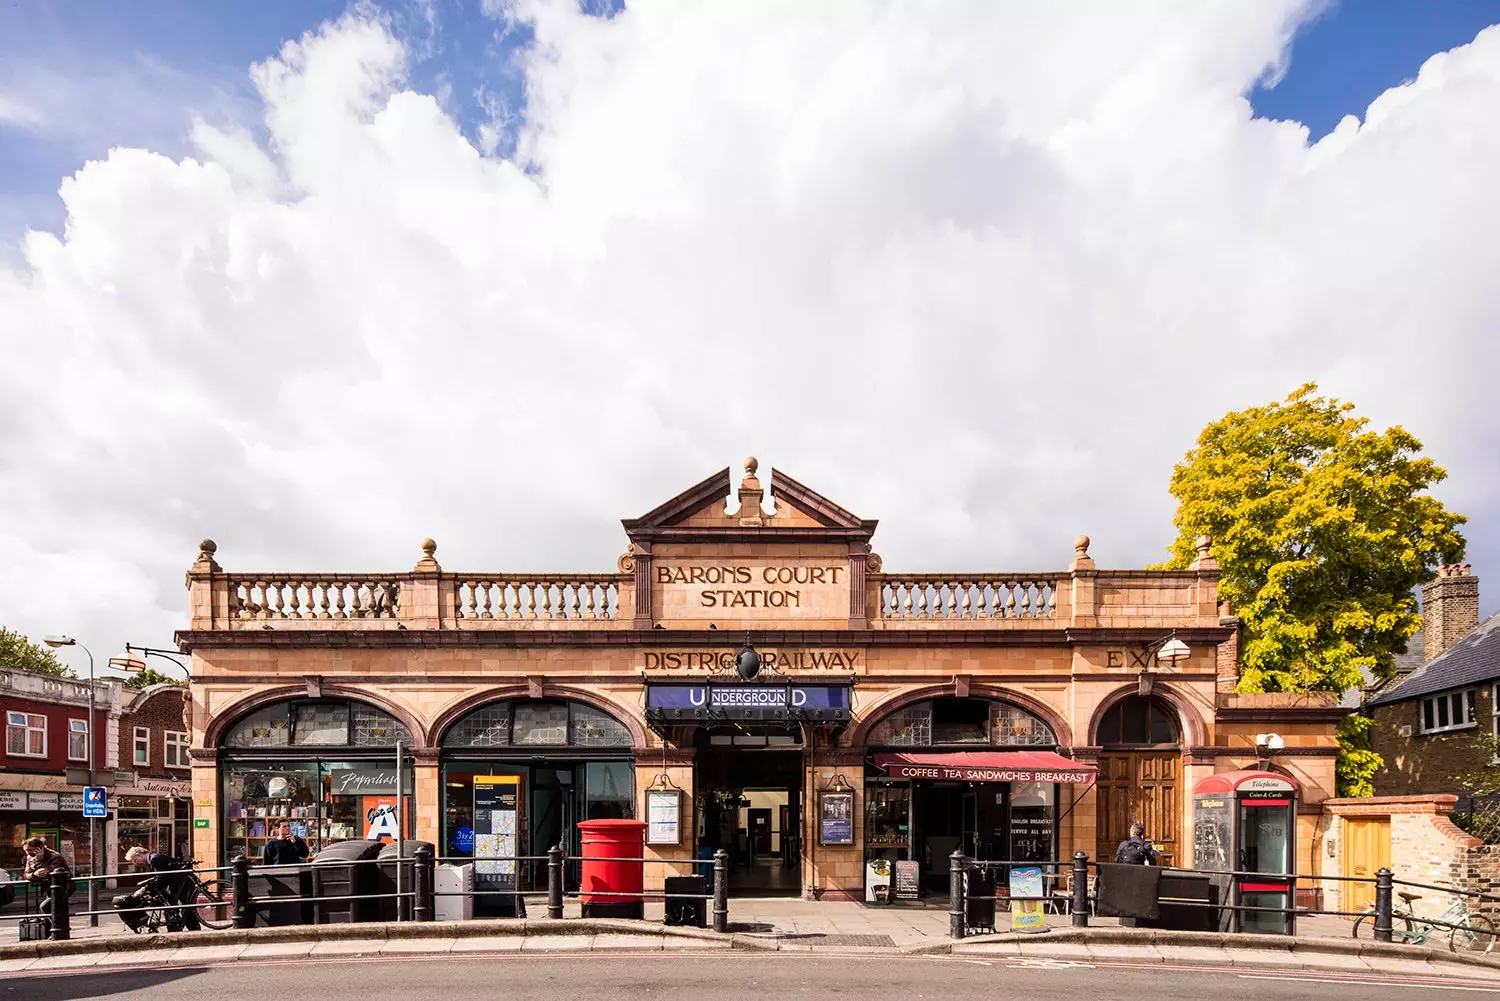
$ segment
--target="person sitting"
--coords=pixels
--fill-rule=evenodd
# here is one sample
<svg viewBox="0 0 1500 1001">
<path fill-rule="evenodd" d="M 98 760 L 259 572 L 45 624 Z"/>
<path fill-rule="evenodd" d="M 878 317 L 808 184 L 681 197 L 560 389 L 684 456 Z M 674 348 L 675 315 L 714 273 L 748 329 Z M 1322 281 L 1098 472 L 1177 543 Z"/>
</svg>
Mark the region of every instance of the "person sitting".
<svg viewBox="0 0 1500 1001">
<path fill-rule="evenodd" d="M 292 865 L 309 858 L 309 849 L 303 838 L 292 833 L 291 823 L 283 821 L 277 828 L 275 837 L 267 841 L 263 849 L 261 865 Z"/>
<path fill-rule="evenodd" d="M 168 906 L 166 910 L 168 930 L 200 930 L 201 926 L 196 908 L 170 906 L 192 903 L 186 898 L 193 882 L 187 872 L 192 865 L 165 853 L 154 853 L 141 846 L 134 846 L 127 853 L 125 859 L 128 864 L 152 873 L 152 877 L 144 881 L 129 894 L 114 897 L 113 906 L 123 912 L 122 919 L 134 929 L 135 926 L 129 914 L 148 906 L 150 893 L 154 890 Z"/>
<path fill-rule="evenodd" d="M 1117 848 L 1114 859 L 1117 864 L 1150 865 L 1157 865 L 1157 853 L 1153 846 L 1144 838 L 1145 828 L 1142 823 L 1135 823 L 1129 829 L 1129 838 L 1121 842 Z"/>
<path fill-rule="evenodd" d="M 40 899 L 40 912 L 50 920 L 52 909 L 51 881 L 55 872 L 71 877 L 71 868 L 64 856 L 48 847 L 41 837 L 31 837 L 22 844 L 26 859 L 22 878 L 37 885 Z"/>
</svg>

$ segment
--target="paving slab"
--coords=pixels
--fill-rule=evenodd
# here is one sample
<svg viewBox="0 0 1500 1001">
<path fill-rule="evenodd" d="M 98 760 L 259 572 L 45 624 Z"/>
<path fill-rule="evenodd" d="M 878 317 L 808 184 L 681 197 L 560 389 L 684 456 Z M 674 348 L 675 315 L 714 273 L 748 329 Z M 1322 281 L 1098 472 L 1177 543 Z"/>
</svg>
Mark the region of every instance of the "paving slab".
<svg viewBox="0 0 1500 1001">
<path fill-rule="evenodd" d="M 1437 968 L 1423 959 L 1402 959 L 1379 956 L 1364 956 L 1363 958 L 1376 973 L 1410 976 L 1431 977 L 1437 975 Z"/>
<path fill-rule="evenodd" d="M 156 948 L 109 952 L 101 958 L 98 965 L 102 967 L 154 967 L 167 965 L 171 957 L 181 950 L 173 948 Z"/>
<path fill-rule="evenodd" d="M 1096 954 L 1083 942 L 1047 942 L 1028 939 L 1016 942 L 1018 954 L 1024 957 L 1090 961 L 1096 958 Z"/>
<path fill-rule="evenodd" d="M 1327 952 L 1310 949 L 1297 948 L 1295 954 L 1304 967 L 1310 969 L 1333 969 L 1360 972 L 1370 972 L 1371 968 L 1368 962 L 1359 955 L 1343 952 Z"/>
<path fill-rule="evenodd" d="M 450 938 L 411 938 L 407 939 L 390 939 L 384 942 L 380 951 L 382 955 L 409 954 L 446 954 L 450 952 L 455 940 Z"/>
<path fill-rule="evenodd" d="M 623 950 L 634 951 L 663 951 L 666 940 L 664 936 L 643 934 L 601 934 L 594 935 L 591 948 L 594 952 Z M 675 947 L 679 941 L 698 941 L 689 939 L 679 940 L 674 939 L 671 944 Z"/>
<path fill-rule="evenodd" d="M 37 961 L 35 957 L 20 958 L 0 960 L 0 973 L 20 972 L 26 970 Z"/>
<path fill-rule="evenodd" d="M 520 951 L 525 940 L 521 935 L 509 936 L 485 936 L 460 938 L 454 941 L 451 952 L 511 952 Z"/>
<path fill-rule="evenodd" d="M 311 949 L 310 956 L 333 956 L 378 955 L 389 940 L 385 939 L 345 939 L 319 942 Z"/>
<path fill-rule="evenodd" d="M 732 941 L 726 938 L 722 940 L 714 939 L 668 937 L 664 937 L 663 946 L 668 951 L 683 950 L 727 950 L 732 948 Z"/>
<path fill-rule="evenodd" d="M 167 964 L 174 966 L 208 964 L 234 961 L 248 946 L 242 943 L 211 946 L 186 947 L 172 950 L 156 950 L 168 952 Z"/>
<path fill-rule="evenodd" d="M 247 945 L 237 958 L 241 961 L 261 959 L 275 959 L 300 958 L 309 955 L 315 943 L 311 941 L 302 942 L 257 942 Z"/>
<path fill-rule="evenodd" d="M 1233 965 L 1232 958 L 1226 950 L 1208 946 L 1162 945 L 1156 947 L 1162 958 L 1163 962 L 1171 964 L 1184 964 L 1228 967 Z"/>
<path fill-rule="evenodd" d="M 1430 964 L 1435 976 L 1443 977 L 1488 980 L 1500 980 L 1500 970 L 1484 967 L 1438 961 Z"/>
<path fill-rule="evenodd" d="M 96 966 L 106 954 L 100 953 L 83 952 L 79 953 L 46 956 L 36 959 L 28 969 L 29 971 L 77 969 Z"/>
<path fill-rule="evenodd" d="M 591 950 L 594 935 L 543 935 L 527 936 L 522 943 L 522 951 L 527 952 L 549 951 L 554 952 L 586 952 Z"/>
<path fill-rule="evenodd" d="M 1144 943 L 1140 944 L 1117 943 L 1088 944 L 1088 951 L 1096 958 L 1102 960 L 1117 960 L 1135 963 L 1162 963 L 1163 959 L 1162 955 L 1154 945 Z M 1060 946 L 1067 943 L 1059 943 Z"/>
<path fill-rule="evenodd" d="M 1014 941 L 993 941 L 995 942 L 954 943 L 953 954 L 957 956 L 974 954 L 979 955 L 996 955 L 1018 957 L 1022 954 L 1018 944 Z"/>
<path fill-rule="evenodd" d="M 1231 958 L 1232 965 L 1237 968 L 1288 970 L 1301 970 L 1305 964 L 1299 959 L 1288 949 L 1267 950 L 1255 949 L 1231 949 L 1224 950 Z"/>
</svg>

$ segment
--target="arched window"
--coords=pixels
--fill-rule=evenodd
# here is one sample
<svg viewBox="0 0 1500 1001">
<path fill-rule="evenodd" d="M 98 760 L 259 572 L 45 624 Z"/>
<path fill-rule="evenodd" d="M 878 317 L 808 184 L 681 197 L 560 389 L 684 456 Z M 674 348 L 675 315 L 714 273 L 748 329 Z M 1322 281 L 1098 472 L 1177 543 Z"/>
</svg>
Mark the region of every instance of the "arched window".
<svg viewBox="0 0 1500 1001">
<path fill-rule="evenodd" d="M 628 727 L 611 715 L 582 703 L 570 701 L 528 701 L 490 703 L 469 713 L 454 723 L 442 737 L 441 746 L 449 748 L 491 748 L 545 746 L 566 746 L 590 748 L 632 747 L 633 743 Z"/>
<path fill-rule="evenodd" d="M 230 726 L 222 742 L 223 746 L 234 748 L 333 747 L 393 747 L 399 740 L 406 747 L 412 747 L 412 736 L 405 726 L 388 712 L 363 702 L 337 699 L 280 701 L 253 711 Z"/>
<path fill-rule="evenodd" d="M 1145 746 L 1177 744 L 1180 739 L 1180 730 L 1176 713 L 1169 707 L 1157 700 L 1140 696 L 1130 696 L 1110 707 L 1101 720 L 1096 737 L 1100 746 Z"/>
<path fill-rule="evenodd" d="M 1006 702 L 966 698 L 940 698 L 911 705 L 895 711 L 873 726 L 867 741 L 868 746 L 917 747 L 939 745 L 1030 746 L 1056 746 L 1056 735 L 1044 721 L 1021 707 Z"/>
</svg>

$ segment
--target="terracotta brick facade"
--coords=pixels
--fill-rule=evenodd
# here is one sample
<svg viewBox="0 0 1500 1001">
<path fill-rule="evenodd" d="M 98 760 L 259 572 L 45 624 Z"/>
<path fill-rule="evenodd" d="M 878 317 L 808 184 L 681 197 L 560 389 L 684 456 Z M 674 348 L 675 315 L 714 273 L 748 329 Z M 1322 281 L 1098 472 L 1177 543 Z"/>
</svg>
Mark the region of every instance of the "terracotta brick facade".
<svg viewBox="0 0 1500 1001">
<path fill-rule="evenodd" d="M 729 470 L 710 477 L 647 514 L 624 522 L 628 544 L 613 573 L 528 575 L 448 572 L 430 541 L 413 570 L 388 574 L 228 573 L 207 541 L 189 574 L 191 618 L 178 643 L 192 654 L 193 792 L 197 857 L 219 859 L 225 821 L 220 805 L 226 731 L 257 708 L 283 699 L 352 698 L 387 711 L 409 730 L 415 749 L 416 833 L 423 840 L 443 841 L 443 738 L 463 714 L 494 700 L 559 699 L 604 710 L 630 730 L 638 817 L 643 815 L 645 791 L 661 774 L 684 793 L 684 815 L 694 818 L 706 743 L 695 727 L 653 727 L 644 714 L 643 683 L 722 681 L 746 635 L 777 665 L 767 677 L 780 683 L 853 685 L 853 717 L 846 726 L 806 721 L 798 731 L 802 789 L 800 886 L 821 899 L 863 896 L 865 778 L 874 767 L 866 740 L 875 722 L 920 700 L 979 697 L 1019 707 L 1054 731 L 1059 754 L 1087 764 L 1099 760 L 1098 726 L 1107 708 L 1138 692 L 1143 668 L 1152 672 L 1154 696 L 1180 729 L 1180 803 L 1191 804 L 1191 785 L 1205 776 L 1256 764 L 1255 734 L 1272 729 L 1286 739 L 1279 763 L 1300 784 L 1304 804 L 1315 805 L 1333 793 L 1337 708 L 1331 697 L 1237 696 L 1223 689 L 1237 659 L 1238 623 L 1220 616 L 1216 568 L 1204 539 L 1197 564 L 1187 571 L 1098 570 L 1080 536 L 1066 570 L 1044 573 L 903 574 L 887 570 L 871 544 L 875 527 L 777 471 L 771 476 L 772 514 L 752 462 L 731 511 Z M 1064 859 L 1077 849 L 1095 855 L 1100 827 L 1092 785 L 1061 785 L 1056 848 Z M 812 795 L 839 776 L 855 787 L 854 845 L 818 845 Z M 1173 635 L 1189 645 L 1189 657 L 1169 669 L 1153 661 L 1152 649 Z M 689 859 L 697 855 L 696 831 L 679 846 L 649 850 L 656 857 Z M 1191 806 L 1183 806 L 1173 840 L 1191 846 Z M 1298 862 L 1315 872 L 1309 835 Z M 744 785 L 754 788 L 753 758 L 746 757 Z"/>
</svg>

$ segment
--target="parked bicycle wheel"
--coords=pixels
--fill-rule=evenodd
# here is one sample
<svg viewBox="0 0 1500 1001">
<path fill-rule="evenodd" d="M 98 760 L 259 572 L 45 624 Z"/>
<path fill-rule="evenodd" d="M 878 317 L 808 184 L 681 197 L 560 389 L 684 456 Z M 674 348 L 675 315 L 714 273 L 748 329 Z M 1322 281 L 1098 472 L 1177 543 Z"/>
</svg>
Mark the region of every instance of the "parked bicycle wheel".
<svg viewBox="0 0 1500 1001">
<path fill-rule="evenodd" d="M 206 881 L 198 884 L 194 897 L 199 920 L 204 927 L 215 930 L 223 930 L 232 927 L 232 917 L 229 904 L 215 881 Z"/>
<path fill-rule="evenodd" d="M 1470 915 L 1465 924 L 1453 929 L 1449 941 L 1450 951 L 1478 955 L 1489 954 L 1494 947 L 1497 935 L 1496 927 L 1489 919 L 1479 915 Z"/>
<path fill-rule="evenodd" d="M 1392 915 L 1392 921 L 1393 941 L 1410 940 L 1415 937 L 1415 930 L 1411 919 L 1407 916 L 1398 913 Z M 1368 941 L 1374 941 L 1374 932 L 1375 912 L 1371 910 L 1357 918 L 1352 931 L 1353 937 Z"/>
</svg>

